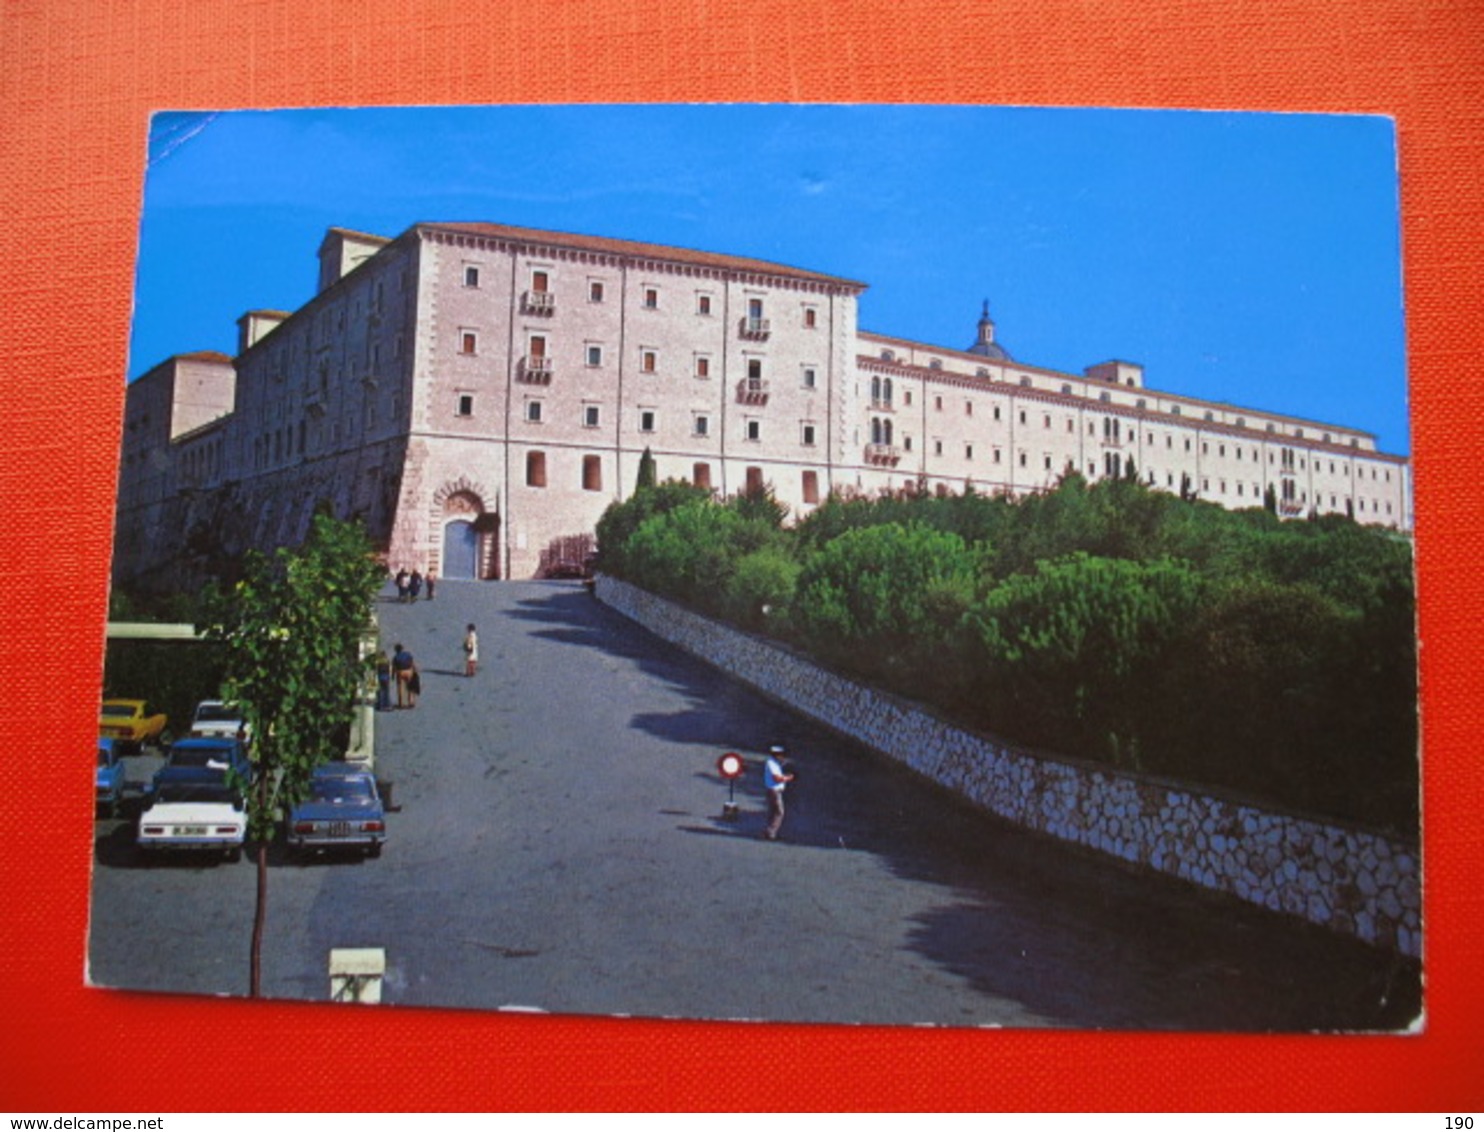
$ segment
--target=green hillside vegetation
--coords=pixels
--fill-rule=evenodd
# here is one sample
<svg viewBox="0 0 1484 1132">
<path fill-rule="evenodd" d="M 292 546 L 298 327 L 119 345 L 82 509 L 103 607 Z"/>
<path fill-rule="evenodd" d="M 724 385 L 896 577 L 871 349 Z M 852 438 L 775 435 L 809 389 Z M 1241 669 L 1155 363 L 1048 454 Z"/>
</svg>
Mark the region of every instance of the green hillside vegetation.
<svg viewBox="0 0 1484 1132">
<path fill-rule="evenodd" d="M 1241 793 L 1276 806 L 1414 834 L 1418 827 L 1416 664 L 1411 548 L 1407 539 L 1336 516 L 1284 523 L 1262 508 L 1239 512 L 1150 490 L 1131 478 L 1089 484 L 1073 472 L 1053 491 L 1020 499 L 911 492 L 871 499 L 831 498 L 793 527 L 768 491 L 721 501 L 687 484 L 667 481 L 610 507 L 598 527 L 602 569 L 702 612 L 784 640 L 838 671 L 925 702 L 969 726 L 1034 749 Z"/>
</svg>

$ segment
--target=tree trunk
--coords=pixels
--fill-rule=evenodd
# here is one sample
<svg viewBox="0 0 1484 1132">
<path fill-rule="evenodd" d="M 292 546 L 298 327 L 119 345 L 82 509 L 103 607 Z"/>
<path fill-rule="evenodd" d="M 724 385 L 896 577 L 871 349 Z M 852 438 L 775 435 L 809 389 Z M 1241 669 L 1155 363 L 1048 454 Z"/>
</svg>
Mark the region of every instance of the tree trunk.
<svg viewBox="0 0 1484 1132">
<path fill-rule="evenodd" d="M 267 864 L 268 838 L 259 838 L 256 848 L 256 861 L 257 877 L 255 909 L 250 948 L 250 998 L 261 998 L 261 956 L 263 935 L 266 918 L 267 890 Z M 266 812 L 267 798 L 267 784 L 265 778 L 258 783 L 260 812 Z"/>
</svg>

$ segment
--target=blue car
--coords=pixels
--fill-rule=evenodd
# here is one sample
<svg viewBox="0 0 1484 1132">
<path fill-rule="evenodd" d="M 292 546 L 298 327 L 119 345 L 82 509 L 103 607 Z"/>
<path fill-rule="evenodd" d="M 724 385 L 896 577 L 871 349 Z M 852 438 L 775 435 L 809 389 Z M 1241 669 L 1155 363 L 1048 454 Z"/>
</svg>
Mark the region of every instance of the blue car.
<svg viewBox="0 0 1484 1132">
<path fill-rule="evenodd" d="M 95 779 L 95 806 L 108 808 L 110 817 L 118 817 L 125 781 L 125 769 L 114 740 L 109 738 L 99 738 Z"/>
<path fill-rule="evenodd" d="M 149 787 L 151 795 L 166 781 L 181 782 L 191 781 L 210 782 L 224 782 L 229 771 L 235 772 L 236 778 L 235 787 L 244 788 L 252 781 L 253 767 L 244 747 L 236 738 L 224 736 L 204 736 L 181 739 L 172 744 L 165 763 L 156 774 Z"/>
<path fill-rule="evenodd" d="M 386 838 L 385 813 L 373 776 L 369 771 L 347 763 L 329 763 L 316 768 L 311 776 L 309 797 L 293 807 L 287 823 L 287 839 L 290 846 L 300 851 L 322 851 L 334 849 L 356 849 L 371 857 L 378 857 Z"/>
</svg>

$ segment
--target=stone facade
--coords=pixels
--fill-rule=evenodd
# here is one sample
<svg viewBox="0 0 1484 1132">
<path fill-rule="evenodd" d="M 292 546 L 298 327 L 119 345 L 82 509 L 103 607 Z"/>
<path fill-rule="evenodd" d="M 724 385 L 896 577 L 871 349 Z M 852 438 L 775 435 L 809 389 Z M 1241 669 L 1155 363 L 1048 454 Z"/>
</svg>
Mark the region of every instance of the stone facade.
<svg viewBox="0 0 1484 1132">
<path fill-rule="evenodd" d="M 1131 865 L 1162 873 L 1419 958 L 1422 944 L 1419 847 L 1338 823 L 1268 811 L 1247 802 L 1204 794 L 1170 782 L 1036 756 L 945 722 L 925 709 L 830 673 L 776 644 L 717 623 L 613 578 L 599 577 L 596 593 L 603 601 L 651 631 L 776 700 L 904 764 L 1002 818 L 1027 829 L 1117 857 Z"/>
<path fill-rule="evenodd" d="M 1151 391 L 1136 364 L 1106 361 L 1075 376 L 1024 364 L 998 346 L 986 308 L 975 344 L 958 351 L 859 330 L 858 302 L 864 283 L 742 257 L 481 223 L 419 224 L 393 239 L 332 228 L 319 248 L 318 292 L 296 310 L 249 310 L 238 321 L 238 356 L 182 354 L 129 386 L 114 580 L 187 584 L 179 549 L 191 543 L 205 559 L 300 538 L 315 507 L 362 519 L 390 565 L 431 569 L 445 577 L 527 577 L 548 568 L 553 547 L 590 535 L 606 506 L 632 492 L 643 452 L 651 449 L 659 477 L 698 481 L 725 495 L 765 484 L 798 516 L 830 494 L 917 488 L 1022 493 L 1047 489 L 1070 467 L 1095 480 L 1133 468 L 1151 485 L 1236 507 L 1259 506 L 1270 494 L 1283 515 L 1336 512 L 1408 532 L 1412 524 L 1409 467 L 1363 432 Z"/>
</svg>

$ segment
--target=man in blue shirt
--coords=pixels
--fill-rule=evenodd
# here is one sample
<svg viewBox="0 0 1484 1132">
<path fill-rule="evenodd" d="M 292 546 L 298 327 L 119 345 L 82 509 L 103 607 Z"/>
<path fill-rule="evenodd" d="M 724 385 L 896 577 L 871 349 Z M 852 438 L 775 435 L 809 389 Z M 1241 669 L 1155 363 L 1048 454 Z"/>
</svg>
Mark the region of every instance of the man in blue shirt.
<svg viewBox="0 0 1484 1132">
<path fill-rule="evenodd" d="M 786 770 L 783 764 L 784 748 L 780 745 L 772 745 L 769 750 L 769 754 L 764 766 L 764 784 L 767 795 L 769 821 L 763 836 L 767 840 L 773 841 L 778 839 L 778 834 L 784 819 L 785 809 L 783 796 L 787 783 L 793 780 L 793 775 Z"/>
</svg>

